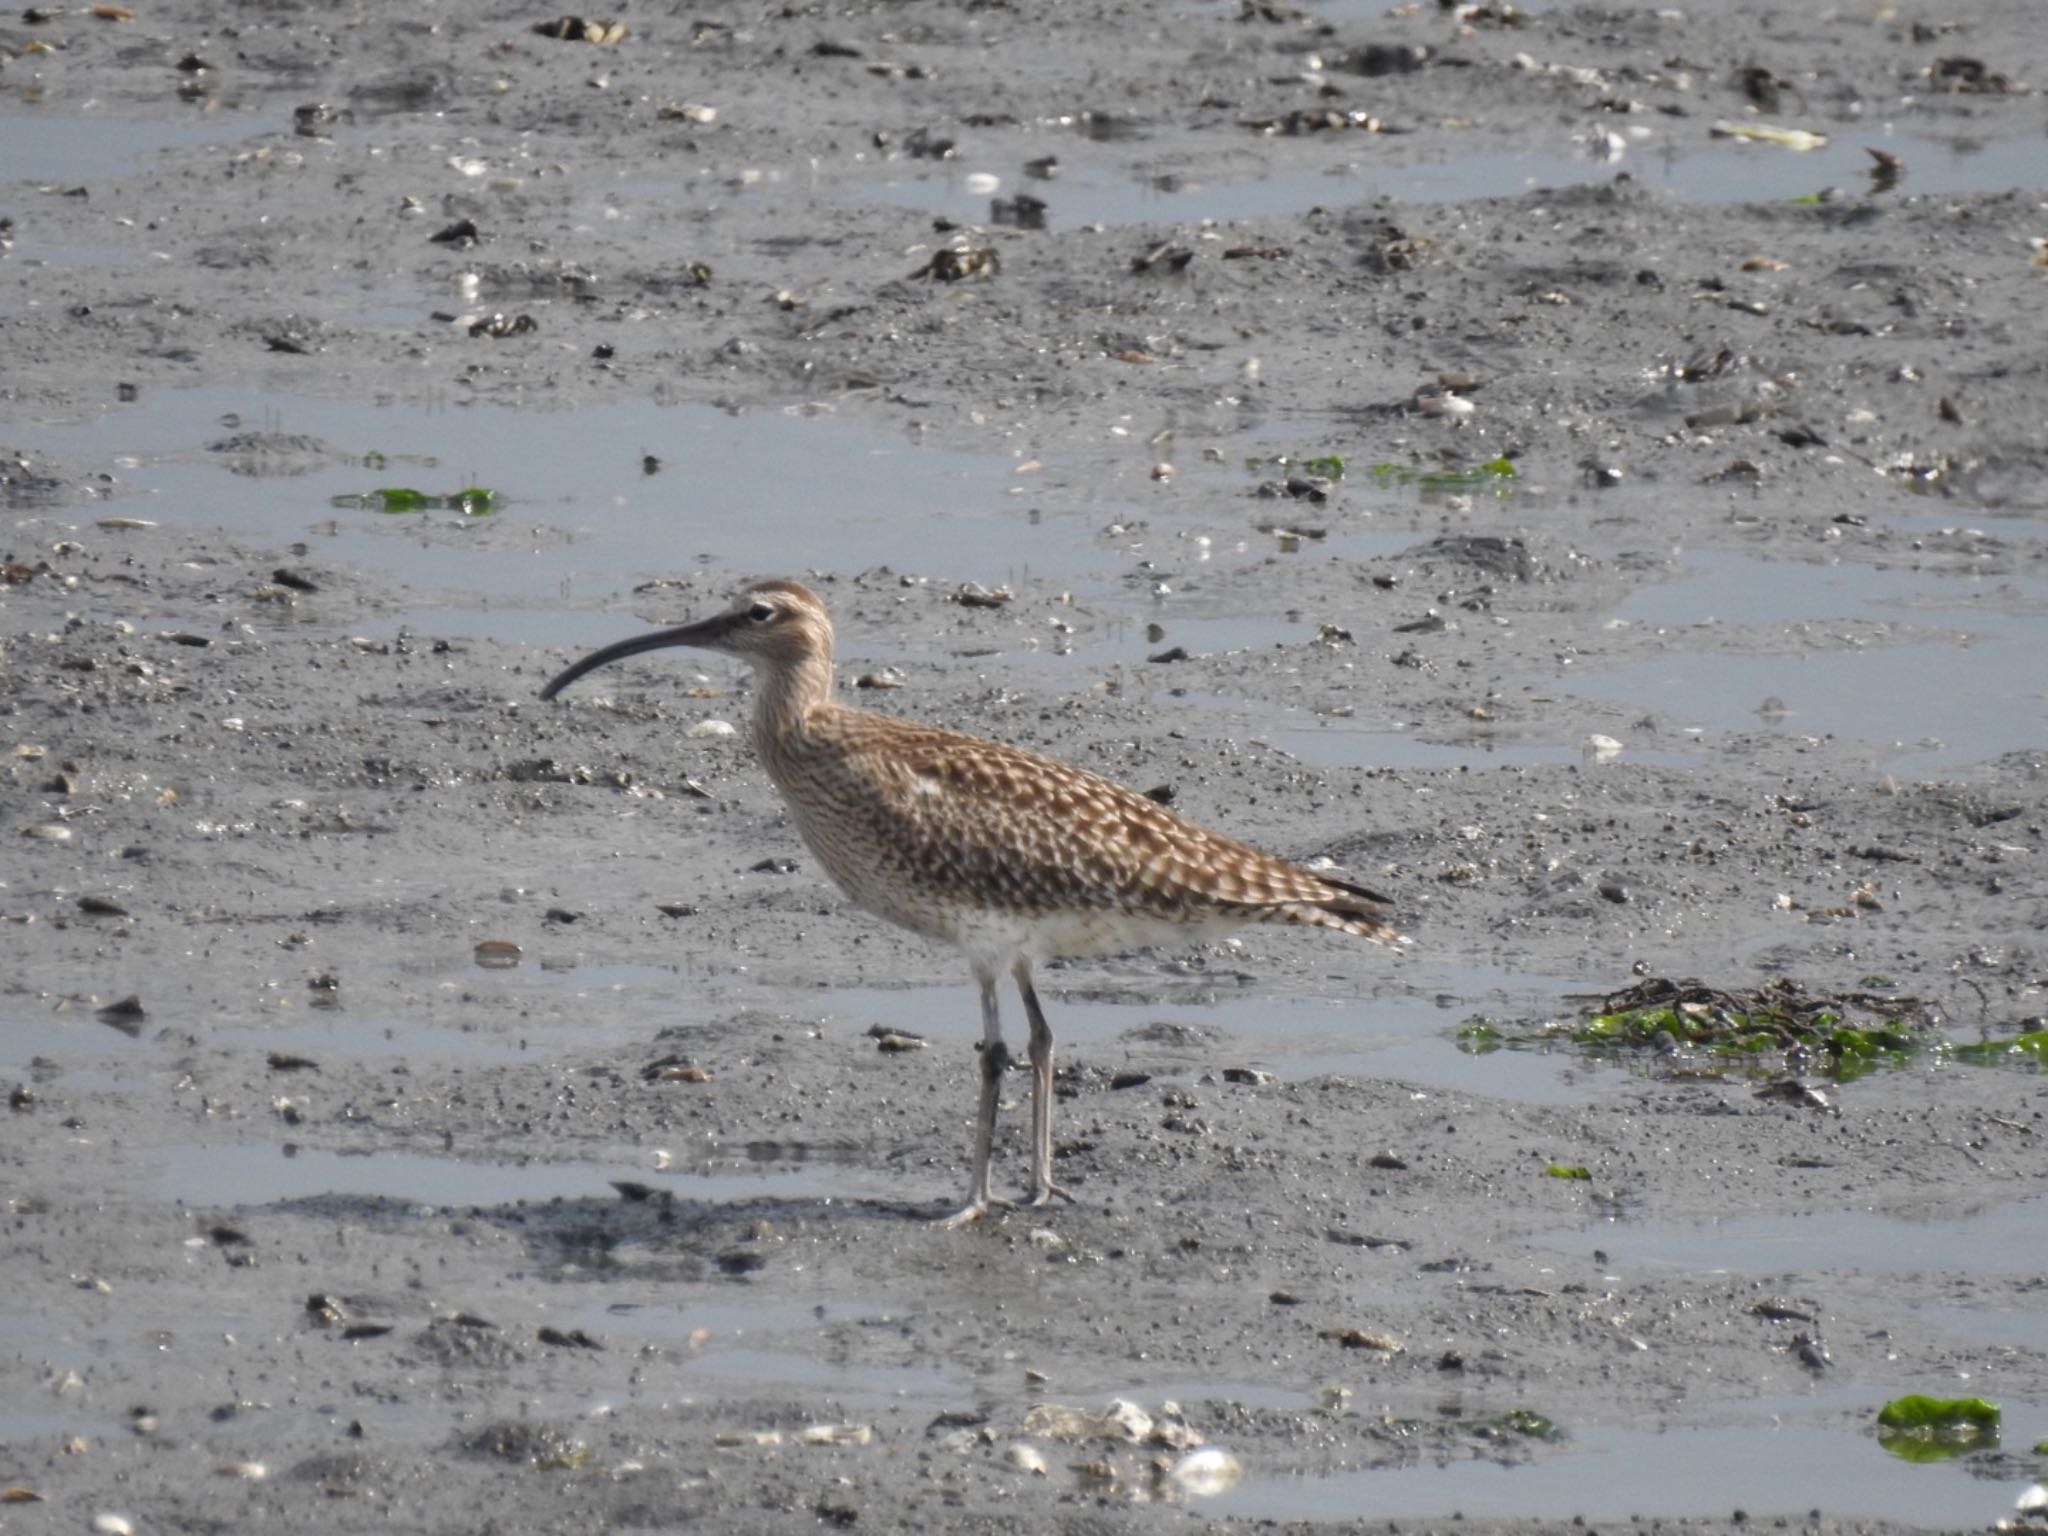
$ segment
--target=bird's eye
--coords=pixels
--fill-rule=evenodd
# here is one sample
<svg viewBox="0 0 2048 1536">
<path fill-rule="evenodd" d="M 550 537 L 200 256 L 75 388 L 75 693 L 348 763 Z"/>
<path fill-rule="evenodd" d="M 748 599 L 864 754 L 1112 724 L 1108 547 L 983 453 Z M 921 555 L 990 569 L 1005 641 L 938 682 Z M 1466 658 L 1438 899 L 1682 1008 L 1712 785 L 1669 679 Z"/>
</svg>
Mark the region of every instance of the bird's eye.
<svg viewBox="0 0 2048 1536">
<path fill-rule="evenodd" d="M 764 623 L 774 617 L 775 611 L 772 605 L 762 602 L 755 602 L 748 610 L 748 617 L 755 622 Z"/>
</svg>

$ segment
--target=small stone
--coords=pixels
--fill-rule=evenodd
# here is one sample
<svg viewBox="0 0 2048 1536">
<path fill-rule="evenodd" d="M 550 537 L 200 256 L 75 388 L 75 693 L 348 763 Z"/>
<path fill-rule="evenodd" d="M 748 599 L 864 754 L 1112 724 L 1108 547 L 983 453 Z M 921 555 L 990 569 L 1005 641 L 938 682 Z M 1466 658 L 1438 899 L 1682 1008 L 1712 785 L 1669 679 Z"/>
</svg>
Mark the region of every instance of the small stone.
<svg viewBox="0 0 2048 1536">
<path fill-rule="evenodd" d="M 1390 1335 L 1357 1328 L 1340 1327 L 1321 1330 L 1319 1337 L 1335 1342 L 1348 1349 L 1368 1349 L 1390 1354 L 1403 1353 L 1405 1346 Z"/>
</svg>

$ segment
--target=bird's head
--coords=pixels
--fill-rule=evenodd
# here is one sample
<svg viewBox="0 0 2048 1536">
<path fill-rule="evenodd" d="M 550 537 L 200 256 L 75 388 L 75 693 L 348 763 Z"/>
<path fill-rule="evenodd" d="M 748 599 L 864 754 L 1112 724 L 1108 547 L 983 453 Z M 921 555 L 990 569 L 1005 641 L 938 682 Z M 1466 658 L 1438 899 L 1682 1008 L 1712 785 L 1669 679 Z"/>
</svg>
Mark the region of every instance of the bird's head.
<svg viewBox="0 0 2048 1536">
<path fill-rule="evenodd" d="M 612 662 L 649 651 L 678 646 L 720 651 L 764 667 L 788 667 L 822 657 L 829 671 L 833 637 L 829 617 L 821 600 L 802 584 L 785 580 L 765 580 L 749 586 L 726 611 L 692 623 L 631 637 L 595 651 L 570 666 L 544 686 L 540 697 L 550 699 L 583 675 Z"/>
</svg>

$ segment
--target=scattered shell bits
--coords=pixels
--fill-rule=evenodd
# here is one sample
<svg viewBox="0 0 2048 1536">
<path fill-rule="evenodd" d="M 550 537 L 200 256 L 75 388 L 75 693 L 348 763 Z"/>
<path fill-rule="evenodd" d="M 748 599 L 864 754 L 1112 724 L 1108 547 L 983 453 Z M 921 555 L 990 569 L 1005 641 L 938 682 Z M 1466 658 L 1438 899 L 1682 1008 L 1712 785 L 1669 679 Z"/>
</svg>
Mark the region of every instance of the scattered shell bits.
<svg viewBox="0 0 2048 1536">
<path fill-rule="evenodd" d="M 868 1445 L 875 1439 L 875 1430 L 871 1425 L 858 1423 L 822 1424 L 807 1425 L 796 1437 L 800 1444 L 817 1446 L 828 1445 Z"/>
<path fill-rule="evenodd" d="M 1103 1439 L 1133 1443 L 1141 1442 L 1152 1432 L 1153 1419 L 1145 1410 L 1127 1400 L 1115 1399 L 1103 1410 L 1091 1410 L 1067 1405 L 1050 1403 L 1035 1405 L 1028 1411 L 1024 1423 L 1024 1433 L 1055 1439 L 1077 1441 Z"/>
<path fill-rule="evenodd" d="M 1829 141 L 1827 135 L 1802 129 L 1780 127 L 1762 123 L 1743 123 L 1724 119 L 1714 123 L 1709 131 L 1716 137 L 1733 138 L 1772 145 L 1796 152 L 1806 152 L 1826 147 Z"/>
</svg>

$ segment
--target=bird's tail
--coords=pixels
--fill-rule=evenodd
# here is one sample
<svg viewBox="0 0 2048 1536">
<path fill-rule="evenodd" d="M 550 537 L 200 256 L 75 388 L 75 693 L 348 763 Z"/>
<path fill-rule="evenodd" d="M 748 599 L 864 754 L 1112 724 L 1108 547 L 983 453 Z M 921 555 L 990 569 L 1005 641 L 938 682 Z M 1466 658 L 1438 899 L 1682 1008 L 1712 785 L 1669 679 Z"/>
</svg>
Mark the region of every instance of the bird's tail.
<svg viewBox="0 0 2048 1536">
<path fill-rule="evenodd" d="M 1362 887 L 1326 879 L 1329 895 L 1318 899 L 1276 902 L 1260 915 L 1262 921 L 1332 928 L 1385 945 L 1400 947 L 1410 943 L 1395 924 L 1392 904 L 1388 899 Z"/>
</svg>

